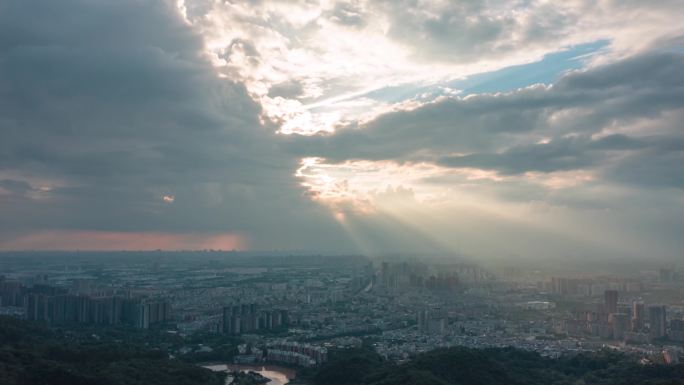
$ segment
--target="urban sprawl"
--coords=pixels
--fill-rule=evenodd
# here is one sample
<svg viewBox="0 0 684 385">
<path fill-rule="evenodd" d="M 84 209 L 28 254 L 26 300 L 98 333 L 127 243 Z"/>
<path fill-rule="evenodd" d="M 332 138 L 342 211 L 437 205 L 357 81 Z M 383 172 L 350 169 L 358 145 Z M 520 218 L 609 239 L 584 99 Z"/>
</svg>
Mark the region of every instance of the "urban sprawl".
<svg viewBox="0 0 684 385">
<path fill-rule="evenodd" d="M 516 347 L 552 357 L 607 348 L 638 354 L 647 360 L 669 363 L 678 362 L 684 345 L 684 275 L 674 267 L 659 266 L 622 275 L 593 273 L 554 275 L 520 267 L 485 267 L 471 262 L 404 256 L 370 259 L 358 256 L 248 256 L 209 251 L 186 253 L 73 254 L 59 253 L 42 258 L 41 264 L 31 263 L 31 256 L 4 255 L 0 275 L 0 313 L 54 325 L 119 325 L 143 329 L 159 328 L 185 336 L 200 332 L 233 336 L 241 341 L 232 360 L 236 363 L 280 363 L 303 367 L 316 366 L 326 361 L 329 348 L 358 347 L 368 340 L 379 355 L 402 363 L 416 354 L 441 347 Z M 178 350 L 175 355 L 213 347 L 188 345 Z"/>
</svg>

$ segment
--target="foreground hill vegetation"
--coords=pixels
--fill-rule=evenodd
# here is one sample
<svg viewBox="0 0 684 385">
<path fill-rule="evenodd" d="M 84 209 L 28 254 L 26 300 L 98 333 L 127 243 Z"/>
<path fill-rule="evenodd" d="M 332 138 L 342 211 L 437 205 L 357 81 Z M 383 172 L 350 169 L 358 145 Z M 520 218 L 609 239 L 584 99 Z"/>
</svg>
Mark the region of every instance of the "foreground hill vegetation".
<svg viewBox="0 0 684 385">
<path fill-rule="evenodd" d="M 383 359 L 369 345 L 359 349 L 332 350 L 328 364 L 316 369 L 300 369 L 297 382 L 315 385 L 661 385 L 684 385 L 684 365 L 640 364 L 637 358 L 608 350 L 558 359 L 545 358 L 536 353 L 509 348 L 501 349 L 480 349 L 458 348 L 440 349 L 419 355 L 408 363 L 396 364 Z M 180 344 L 179 336 L 148 331 L 112 329 L 50 329 L 38 324 L 0 316 L 0 385 L 223 385 L 226 374 L 213 372 L 195 365 L 196 357 L 170 358 L 168 352 L 152 347 L 149 338 L 171 345 Z"/>
<path fill-rule="evenodd" d="M 225 376 L 183 361 L 169 358 L 167 353 L 132 343 L 104 340 L 100 342 L 92 338 L 84 340 L 80 334 L 58 329 L 49 329 L 40 325 L 0 316 L 0 384 L 5 385 L 176 385 L 220 385 L 224 383 Z"/>
<path fill-rule="evenodd" d="M 420 355 L 408 363 L 397 365 L 385 361 L 370 349 L 333 352 L 329 363 L 316 371 L 304 374 L 308 381 L 316 385 L 392 385 L 403 384 L 426 385 L 684 385 L 684 365 L 640 364 L 636 358 L 612 351 L 603 351 L 593 354 L 584 354 L 558 359 L 545 358 L 536 353 L 523 351 L 511 348 L 493 349 L 450 348 L 437 350 Z"/>
</svg>

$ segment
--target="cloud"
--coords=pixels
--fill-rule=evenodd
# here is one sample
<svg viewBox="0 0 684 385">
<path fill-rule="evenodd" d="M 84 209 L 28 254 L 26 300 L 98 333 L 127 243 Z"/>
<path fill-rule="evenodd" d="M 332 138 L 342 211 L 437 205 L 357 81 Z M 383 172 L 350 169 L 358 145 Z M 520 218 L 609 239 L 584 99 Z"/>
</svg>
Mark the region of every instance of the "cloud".
<svg viewBox="0 0 684 385">
<path fill-rule="evenodd" d="M 372 2 L 375 11 L 388 19 L 388 37 L 411 47 L 416 59 L 426 61 L 434 60 L 448 62 L 476 62 L 517 59 L 522 60 L 567 46 L 590 42 L 605 38 L 610 39 L 617 51 L 635 53 L 657 44 L 662 39 L 682 35 L 684 31 L 677 23 L 674 15 L 680 10 L 681 4 L 676 1 L 659 2 L 654 6 L 638 2 L 627 2 L 607 0 L 597 1 L 576 0 L 557 3 L 542 1 L 440 1 L 436 2 L 408 0 Z M 634 43 L 635 36 L 640 36 L 639 44 Z"/>
<path fill-rule="evenodd" d="M 684 78 L 679 70 L 684 64 L 684 54 L 654 51 L 569 73 L 552 85 L 536 85 L 504 93 L 444 97 L 406 109 L 386 113 L 364 123 L 357 122 L 330 133 L 305 137 L 297 136 L 284 138 L 284 145 L 293 153 L 317 157 L 316 178 L 327 183 L 308 187 L 314 191 L 333 196 L 334 207 L 359 203 L 397 219 L 431 231 L 439 241 L 454 246 L 449 234 L 437 235 L 445 228 L 466 222 L 476 224 L 471 227 L 458 226 L 458 233 L 476 239 L 478 228 L 495 239 L 512 241 L 510 236 L 517 230 L 500 228 L 508 221 L 527 229 L 520 236 L 534 243 L 526 232 L 538 234 L 539 244 L 555 245 L 551 249 L 560 250 L 575 242 L 591 249 L 627 255 L 638 249 L 668 256 L 681 246 L 681 241 L 668 236 L 682 211 L 681 190 L 684 179 L 680 166 L 683 152 L 681 122 L 684 112 Z M 376 191 L 382 191 L 384 183 L 412 190 L 413 199 L 393 199 L 389 205 Z M 344 195 L 336 194 L 334 187 L 341 178 L 345 183 Z M 631 239 L 631 252 L 622 241 Z M 303 175 L 303 180 L 311 181 L 311 176 Z"/>
<path fill-rule="evenodd" d="M 270 98 L 281 97 L 288 99 L 296 98 L 301 95 L 304 91 L 303 85 L 299 82 L 291 80 L 280 83 L 272 85 L 267 93 Z"/>
<path fill-rule="evenodd" d="M 206 56 L 203 38 L 183 21 L 174 5 L 164 1 L 95 1 L 67 0 L 63 2 L 39 1 L 9 1 L 0 6 L 0 175 L 3 191 L 10 191 L 15 198 L 0 200 L 0 232 L 17 236 L 43 231 L 99 231 L 121 233 L 159 232 L 167 234 L 202 233 L 240 233 L 256 248 L 291 247 L 309 242 L 309 230 L 322 229 L 317 246 L 339 247 L 343 242 L 335 233 L 336 224 L 329 213 L 304 197 L 302 189 L 292 175 L 300 160 L 277 150 L 275 128 L 260 122 L 261 107 L 252 99 L 243 85 L 229 78 L 221 78 Z M 165 203 L 162 197 L 173 197 L 173 204 Z"/>
<path fill-rule="evenodd" d="M 684 189 L 684 171 L 682 167 L 684 160 L 684 138 L 680 138 L 679 143 L 679 148 L 673 148 L 666 150 L 659 148 L 652 148 L 629 157 L 623 161 L 610 166 L 606 172 L 607 176 L 611 179 L 617 182 L 630 184 L 645 187 L 664 188 L 671 188 L 680 189 L 677 193 L 681 193 L 681 189 Z"/>
<path fill-rule="evenodd" d="M 678 238 L 665 236 L 682 211 L 681 133 L 684 93 L 683 56 L 677 48 L 683 34 L 676 2 L 567 2 L 551 5 L 545 2 L 303 1 L 106 1 L 66 0 L 58 2 L 10 0 L 0 7 L 0 249 L 14 245 L 60 247 L 87 235 L 95 243 L 78 247 L 138 248 L 156 242 L 173 247 L 233 243 L 258 249 L 389 250 L 456 246 L 455 230 L 466 247 L 486 253 L 502 253 L 511 244 L 541 255 L 551 249 L 561 252 L 581 243 L 586 250 L 642 250 L 655 244 L 662 255 L 681 246 Z M 573 53 L 572 45 L 600 40 L 608 43 L 572 60 L 584 69 L 563 74 L 554 84 L 532 84 L 509 92 L 465 95 L 448 86 L 469 75 L 533 61 L 551 52 Z M 653 229 L 641 235 L 637 223 L 641 217 Z M 625 234 L 633 235 L 630 245 L 618 242 Z"/>
<path fill-rule="evenodd" d="M 307 133 L 328 132 L 351 121 L 364 119 L 388 108 L 382 100 L 366 98 L 364 108 L 346 108 L 346 104 L 388 86 L 407 87 L 418 92 L 426 88 L 435 89 L 447 81 L 515 65 L 532 63 L 551 53 L 571 49 L 577 45 L 605 41 L 609 48 L 596 55 L 576 59 L 597 62 L 604 62 L 645 52 L 660 47 L 670 47 L 684 36 L 684 29 L 677 18 L 680 5 L 677 1 L 666 1 L 650 4 L 636 2 L 572 0 L 558 4 L 545 1 L 418 1 L 414 0 L 294 1 L 258 1 L 240 0 L 231 2 L 188 0 L 184 2 L 188 23 L 205 38 L 208 54 L 214 57 L 213 63 L 221 73 L 244 83 L 251 94 L 259 99 L 268 118 L 287 127 L 283 132 Z M 302 93 L 277 93 L 277 85 L 293 81 L 302 85 Z M 249 48 L 250 54 L 233 49 L 236 41 Z M 337 113 L 329 114 L 332 107 Z M 279 96 L 286 100 L 273 100 Z"/>
<path fill-rule="evenodd" d="M 610 64 L 568 74 L 552 86 L 537 85 L 507 93 L 474 95 L 463 97 L 445 97 L 410 110 L 390 112 L 360 126 L 351 126 L 331 134 L 291 139 L 289 144 L 292 151 L 324 158 L 331 162 L 357 159 L 407 161 L 434 161 L 442 166 L 492 169 L 507 174 L 531 171 L 551 172 L 595 167 L 603 164 L 619 153 L 623 155 L 647 148 L 658 148 L 681 137 L 675 122 L 662 132 L 620 133 L 618 129 L 647 118 L 654 125 L 664 114 L 684 109 L 684 77 L 679 69 L 684 65 L 684 55 L 672 53 L 652 53 L 633 57 Z"/>
<path fill-rule="evenodd" d="M 351 26 L 359 28 L 366 26 L 367 22 L 365 19 L 367 17 L 358 1 L 356 2 L 336 2 L 332 10 L 328 12 L 330 19 L 337 23 L 348 26 Z"/>
<path fill-rule="evenodd" d="M 9 179 L 2 179 L 0 182 L 0 191 L 5 191 L 7 194 L 23 196 L 27 193 L 34 190 L 32 186 L 28 182 L 19 180 Z"/>
<path fill-rule="evenodd" d="M 520 174 L 533 171 L 547 172 L 574 170 L 596 167 L 607 162 L 614 151 L 629 150 L 645 147 L 644 141 L 618 134 L 614 134 L 595 140 L 585 137 L 566 137 L 544 143 L 538 143 L 514 146 L 498 153 L 478 153 L 466 155 L 444 157 L 438 160 L 439 165 L 456 168 L 474 168 L 495 170 L 503 174 Z"/>
</svg>

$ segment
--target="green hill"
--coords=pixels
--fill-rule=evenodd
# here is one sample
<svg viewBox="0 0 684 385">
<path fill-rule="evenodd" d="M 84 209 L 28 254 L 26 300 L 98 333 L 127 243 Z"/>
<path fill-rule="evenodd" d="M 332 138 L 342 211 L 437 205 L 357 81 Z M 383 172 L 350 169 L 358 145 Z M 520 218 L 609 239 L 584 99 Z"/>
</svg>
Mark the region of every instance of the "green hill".
<svg viewBox="0 0 684 385">
<path fill-rule="evenodd" d="M 59 330 L 51 330 L 39 325 L 7 317 L 0 317 L 0 384 L 5 385 L 193 385 L 222 385 L 224 380 L 224 375 L 179 360 L 169 359 L 166 353 L 131 344 L 107 342 L 86 344 L 72 335 Z"/>
<path fill-rule="evenodd" d="M 405 384 L 428 385 L 630 385 L 684 385 L 684 364 L 672 365 L 640 365 L 636 358 L 612 351 L 604 351 L 593 354 L 584 354 L 558 359 L 545 358 L 536 353 L 523 351 L 511 348 L 493 349 L 450 348 L 437 350 L 420 355 L 408 363 L 398 365 L 384 361 L 377 355 L 368 350 L 331 354 L 331 362 L 307 376 L 310 382 L 316 385 L 384 385 Z"/>
</svg>

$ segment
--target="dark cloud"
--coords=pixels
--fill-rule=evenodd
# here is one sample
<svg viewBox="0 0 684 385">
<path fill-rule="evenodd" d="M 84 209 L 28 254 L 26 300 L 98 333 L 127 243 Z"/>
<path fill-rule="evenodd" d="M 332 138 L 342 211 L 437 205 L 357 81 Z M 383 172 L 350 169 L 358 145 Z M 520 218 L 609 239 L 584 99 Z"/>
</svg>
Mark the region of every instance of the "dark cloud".
<svg viewBox="0 0 684 385">
<path fill-rule="evenodd" d="M 679 123 L 672 123 L 654 138 L 647 129 L 634 136 L 625 134 L 609 135 L 593 141 L 592 136 L 609 127 L 627 126 L 643 119 L 656 120 L 666 112 L 684 109 L 684 73 L 680 70 L 684 65 L 684 55 L 673 53 L 653 53 L 566 75 L 551 87 L 535 86 L 504 94 L 475 95 L 462 98 L 444 98 L 416 109 L 389 113 L 379 117 L 360 128 L 345 128 L 335 134 L 293 139 L 290 144 L 290 150 L 324 157 L 333 162 L 355 159 L 410 161 L 435 161 L 448 167 L 474 167 L 495 170 L 504 174 L 516 174 L 532 171 L 548 172 L 599 167 L 611 160 L 632 159 L 624 156 L 637 152 L 647 158 L 649 153 L 662 151 L 679 140 L 681 129 Z M 547 144 L 536 143 L 543 138 L 547 138 Z"/>
<path fill-rule="evenodd" d="M 201 35 L 186 23 L 170 1 L 12 0 L 0 3 L 0 216 L 0 247 L 9 234 L 47 230 L 85 230 L 219 234 L 225 232 L 248 235 L 254 248 L 308 248 L 350 250 L 348 240 L 325 207 L 311 201 L 294 175 L 301 157 L 322 156 L 335 163 L 353 159 L 435 163 L 450 168 L 472 167 L 493 170 L 510 177 L 504 182 L 436 177 L 425 184 L 454 186 L 476 197 L 484 191 L 498 202 L 552 202 L 568 206 L 617 210 L 630 206 L 607 191 L 615 185 L 658 191 L 631 201 L 650 209 L 656 199 L 672 206 L 672 195 L 662 199 L 662 190 L 684 188 L 681 115 L 684 97 L 684 55 L 657 51 L 568 74 L 552 86 L 538 85 L 508 93 L 474 95 L 463 98 L 442 97 L 415 109 L 388 113 L 362 124 L 353 122 L 334 133 L 309 137 L 276 135 L 277 127 L 261 119 L 262 110 L 236 78 L 220 76 L 210 63 Z M 521 27 L 518 19 L 487 17 L 481 2 L 461 2 L 438 14 L 416 13 L 422 2 L 339 3 L 325 16 L 342 25 L 362 28 L 380 7 L 391 7 L 389 36 L 410 46 L 425 60 L 470 60 L 481 54 L 490 58 L 517 48 L 505 38 Z M 432 228 L 427 235 L 412 225 L 383 215 L 349 216 L 346 230 L 385 250 L 432 246 Z M 540 234 L 531 227 L 524 237 L 515 236 L 519 222 L 503 223 L 497 215 L 488 216 L 470 207 L 457 229 L 489 245 L 494 237 L 528 244 Z M 553 191 L 517 177 L 529 171 L 545 173 L 591 169 L 599 179 L 583 185 Z M 264 59 L 248 32 L 219 51 L 225 59 L 247 57 L 254 66 Z M 374 193 L 375 199 L 423 209 L 419 189 L 403 186 Z M 554 12 L 524 25 L 523 43 L 553 38 Z M 295 79 L 271 86 L 268 96 L 299 97 L 308 83 Z M 444 223 L 433 230 L 451 242 L 453 211 L 430 208 Z M 188 19 L 201 19 L 213 6 L 205 0 L 187 3 Z M 286 24 L 294 47 L 304 47 L 304 38 L 286 19 L 273 22 Z M 348 78 L 330 78 L 325 85 L 340 90 Z M 486 235 L 471 223 L 500 229 Z M 257 16 L 255 31 L 272 21 Z M 673 209 L 667 223 L 679 224 Z M 647 223 L 658 225 L 657 215 Z M 303 29 L 317 27 L 313 21 Z"/>
<path fill-rule="evenodd" d="M 618 163 L 610 166 L 606 173 L 607 177 L 614 181 L 634 185 L 645 187 L 653 187 L 660 188 L 664 187 L 684 189 L 684 147 L 680 139 L 680 148 L 669 151 L 665 151 L 661 148 L 655 148 L 644 151 L 629 157 Z"/>
<path fill-rule="evenodd" d="M 339 247 L 340 240 L 327 213 L 305 197 L 293 175 L 299 160 L 277 150 L 275 127 L 266 127 L 259 121 L 260 107 L 248 95 L 243 85 L 219 77 L 204 55 L 202 39 L 183 22 L 173 5 L 165 1 L 20 1 L 4 2 L 0 7 L 0 174 L 20 176 L 4 180 L 0 188 L 20 193 L 30 188 L 51 187 L 39 198 L 0 202 L 2 232 L 48 229 L 87 229 L 121 231 L 232 232 L 249 235 L 255 247 L 295 247 L 308 241 L 310 231 L 318 231 L 319 246 Z M 167 193 L 176 197 L 170 205 L 160 198 Z M 249 52 L 249 45 L 234 43 Z"/>
<path fill-rule="evenodd" d="M 9 179 L 2 179 L 0 182 L 0 189 L 5 191 L 13 195 L 24 196 L 26 193 L 34 190 L 32 186 L 28 182 L 19 180 Z"/>
<path fill-rule="evenodd" d="M 514 146 L 498 153 L 477 153 L 469 155 L 443 157 L 437 162 L 442 166 L 459 168 L 474 168 L 495 170 L 503 174 L 519 174 L 532 171 L 543 172 L 549 172 L 573 170 L 596 167 L 607 162 L 612 155 L 611 151 L 631 150 L 646 147 L 649 140 L 633 138 L 624 135 L 614 134 L 593 141 L 590 137 L 571 137 L 561 138 L 545 143 L 538 143 Z"/>
</svg>

